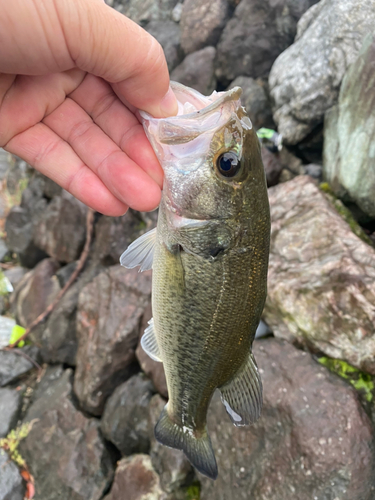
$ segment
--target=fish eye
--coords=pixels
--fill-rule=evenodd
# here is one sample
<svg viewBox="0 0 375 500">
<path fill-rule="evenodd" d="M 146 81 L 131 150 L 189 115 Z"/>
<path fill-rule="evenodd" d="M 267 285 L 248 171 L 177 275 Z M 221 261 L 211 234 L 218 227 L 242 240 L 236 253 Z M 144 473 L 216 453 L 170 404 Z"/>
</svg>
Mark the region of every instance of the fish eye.
<svg viewBox="0 0 375 500">
<path fill-rule="evenodd" d="M 240 161 L 237 155 L 233 152 L 225 152 L 218 157 L 216 161 L 216 165 L 219 172 L 223 176 L 228 178 L 233 177 L 239 172 L 241 165 Z"/>
</svg>

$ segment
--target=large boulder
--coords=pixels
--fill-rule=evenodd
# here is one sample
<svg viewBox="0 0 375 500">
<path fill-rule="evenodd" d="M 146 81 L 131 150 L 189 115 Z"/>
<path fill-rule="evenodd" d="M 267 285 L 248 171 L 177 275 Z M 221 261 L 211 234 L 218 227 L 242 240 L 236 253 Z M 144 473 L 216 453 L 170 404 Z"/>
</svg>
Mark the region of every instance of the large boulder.
<svg viewBox="0 0 375 500">
<path fill-rule="evenodd" d="M 343 220 L 326 196 L 308 176 L 299 176 L 292 180 L 269 189 L 272 228 L 268 284 L 268 294 L 264 312 L 265 320 L 276 336 L 299 343 L 324 353 L 331 357 L 343 359 L 362 370 L 375 374 L 375 249 L 353 233 L 348 223 Z"/>
<path fill-rule="evenodd" d="M 315 126 L 323 121 L 324 113 L 336 103 L 341 82 L 349 65 L 356 60 L 366 34 L 373 33 L 375 22 L 375 10 L 373 0 L 322 0 L 307 11 L 298 24 L 297 36 L 294 44 L 282 53 L 275 62 L 269 77 L 270 91 L 275 102 L 274 118 L 286 143 L 296 144 L 311 132 Z"/>
<path fill-rule="evenodd" d="M 296 32 L 297 21 L 306 10 L 318 0 L 302 0 L 297 2 L 293 0 L 280 0 L 276 2 L 269 0 L 242 0 L 236 8 L 234 15 L 226 25 L 220 39 L 217 49 L 217 56 L 216 75 L 219 81 L 228 83 L 238 76 L 245 75 L 255 78 L 267 76 L 276 57 L 292 43 Z"/>
<path fill-rule="evenodd" d="M 195 89 L 204 95 L 208 95 L 212 93 L 216 85 L 216 81 L 214 73 L 214 61 L 216 53 L 216 49 L 210 46 L 190 54 L 171 72 L 171 80 L 173 80 Z"/>
<path fill-rule="evenodd" d="M 98 421 L 93 418 L 89 419 L 76 409 L 73 402 L 72 387 L 72 369 L 64 372 L 62 376 L 49 385 L 47 390 L 34 400 L 27 412 L 25 422 L 33 422 L 32 428 L 26 438 L 21 442 L 20 451 L 35 479 L 36 497 L 41 500 L 100 500 L 107 489 L 112 478 L 113 470 L 112 460 L 101 436 Z M 46 374 L 50 379 L 50 373 Z"/>
<path fill-rule="evenodd" d="M 254 352 L 262 377 L 264 390 L 264 400 L 261 418 L 255 425 L 248 428 L 237 428 L 232 425 L 220 398 L 216 395 L 209 410 L 208 427 L 218 463 L 219 471 L 218 479 L 214 482 L 202 477 L 202 499 L 207 500 L 246 500 L 250 499 L 287 500 L 294 498 L 301 500 L 334 500 L 370 500 L 374 497 L 373 474 L 375 460 L 373 446 L 374 432 L 370 420 L 361 406 L 355 391 L 350 385 L 318 364 L 309 353 L 298 350 L 288 343 L 274 339 L 256 341 Z"/>
<path fill-rule="evenodd" d="M 353 201 L 370 217 L 375 218 L 375 154 L 374 147 L 375 125 L 375 40 L 368 36 L 357 60 L 348 70 L 344 78 L 340 91 L 338 104 L 326 113 L 325 122 L 324 163 L 324 175 L 337 195 Z"/>
<path fill-rule="evenodd" d="M 181 44 L 182 48 L 186 54 L 197 51 L 207 46 L 215 46 L 228 19 L 230 14 L 230 2 L 227 0 L 207 0 L 203 2 L 200 0 L 185 0 L 183 4 L 181 18 Z"/>
<path fill-rule="evenodd" d="M 135 351 L 138 341 L 140 326 L 146 308 L 150 302 L 151 286 L 151 272 L 138 273 L 138 269 L 127 270 L 119 266 L 112 266 L 101 273 L 85 286 L 79 294 L 77 320 L 78 351 L 74 385 L 74 389 L 83 408 L 94 415 L 100 415 L 103 411 L 105 401 L 115 388 L 129 378 L 134 372 Z"/>
</svg>

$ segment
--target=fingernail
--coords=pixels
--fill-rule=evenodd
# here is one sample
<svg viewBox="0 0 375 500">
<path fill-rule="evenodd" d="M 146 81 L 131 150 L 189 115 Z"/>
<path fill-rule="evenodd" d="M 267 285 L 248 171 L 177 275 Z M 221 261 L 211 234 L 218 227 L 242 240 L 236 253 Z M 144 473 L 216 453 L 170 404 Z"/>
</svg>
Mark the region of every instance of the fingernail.
<svg viewBox="0 0 375 500">
<path fill-rule="evenodd" d="M 163 117 L 174 116 L 177 114 L 178 110 L 178 106 L 176 97 L 171 88 L 170 89 L 170 86 L 168 91 L 161 101 L 159 106 L 160 112 L 160 117 Z"/>
</svg>

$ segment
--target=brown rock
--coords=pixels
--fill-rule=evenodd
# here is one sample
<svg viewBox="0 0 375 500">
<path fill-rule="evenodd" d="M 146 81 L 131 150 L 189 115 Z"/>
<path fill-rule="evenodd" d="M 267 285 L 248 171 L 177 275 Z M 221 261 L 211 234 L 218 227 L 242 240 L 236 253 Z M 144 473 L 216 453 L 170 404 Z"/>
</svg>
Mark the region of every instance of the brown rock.
<svg viewBox="0 0 375 500">
<path fill-rule="evenodd" d="M 74 389 L 84 409 L 95 415 L 101 415 L 106 400 L 116 387 L 130 377 L 134 372 L 135 351 L 139 336 L 140 325 L 146 308 L 150 300 L 151 286 L 151 272 L 138 273 L 138 269 L 126 270 L 118 265 L 109 268 L 100 274 L 82 289 L 78 301 L 77 324 L 78 347 Z"/>
<path fill-rule="evenodd" d="M 254 352 L 262 376 L 264 389 L 264 403 L 261 418 L 254 426 L 247 428 L 237 428 L 232 425 L 219 397 L 215 397 L 209 411 L 208 427 L 219 465 L 219 476 L 216 483 L 202 476 L 202 499 L 207 500 L 246 500 L 250 498 L 273 500 L 310 500 L 314 499 L 367 500 L 374 498 L 373 471 L 375 459 L 372 447 L 374 432 L 370 422 L 359 402 L 355 390 L 341 379 L 318 364 L 310 354 L 301 351 L 285 342 L 274 339 L 257 341 L 254 346 Z"/>
<path fill-rule="evenodd" d="M 276 185 L 278 183 L 282 169 L 282 165 L 278 154 L 270 152 L 266 147 L 261 147 L 262 160 L 266 175 L 267 185 L 268 187 Z"/>
<path fill-rule="evenodd" d="M 122 499 L 131 500 L 165 500 L 166 496 L 160 486 L 160 481 L 158 475 L 154 470 L 151 463 L 150 456 L 139 454 L 123 459 L 119 462 L 116 470 L 114 482 L 111 490 L 104 500 L 118 500 Z"/>
<path fill-rule="evenodd" d="M 272 228 L 267 300 L 264 313 L 265 320 L 276 336 L 306 345 L 331 357 L 343 359 L 363 370 L 375 374 L 375 250 L 356 236 L 325 196 L 308 176 L 299 176 L 291 181 L 269 189 Z"/>
</svg>

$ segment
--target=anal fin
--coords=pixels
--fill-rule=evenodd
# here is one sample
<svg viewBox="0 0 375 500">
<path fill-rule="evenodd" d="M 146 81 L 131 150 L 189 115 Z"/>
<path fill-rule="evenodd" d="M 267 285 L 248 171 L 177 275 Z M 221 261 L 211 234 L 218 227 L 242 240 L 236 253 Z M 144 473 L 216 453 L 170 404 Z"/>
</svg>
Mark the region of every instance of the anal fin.
<svg viewBox="0 0 375 500">
<path fill-rule="evenodd" d="M 156 239 L 156 227 L 141 236 L 132 243 L 129 246 L 121 256 L 120 261 L 121 265 L 130 269 L 139 266 L 141 271 L 152 269 L 153 258 Z"/>
<path fill-rule="evenodd" d="M 219 388 L 222 401 L 234 425 L 241 426 L 253 424 L 259 417 L 262 409 L 262 383 L 253 354 L 250 352 L 244 364 L 236 374 L 233 379 Z"/>
<path fill-rule="evenodd" d="M 150 325 L 145 329 L 144 334 L 141 339 L 141 345 L 143 349 L 148 355 L 152 359 L 156 361 L 161 362 L 161 356 L 156 337 L 154 329 L 154 322 L 152 317 L 148 324 Z"/>
</svg>

